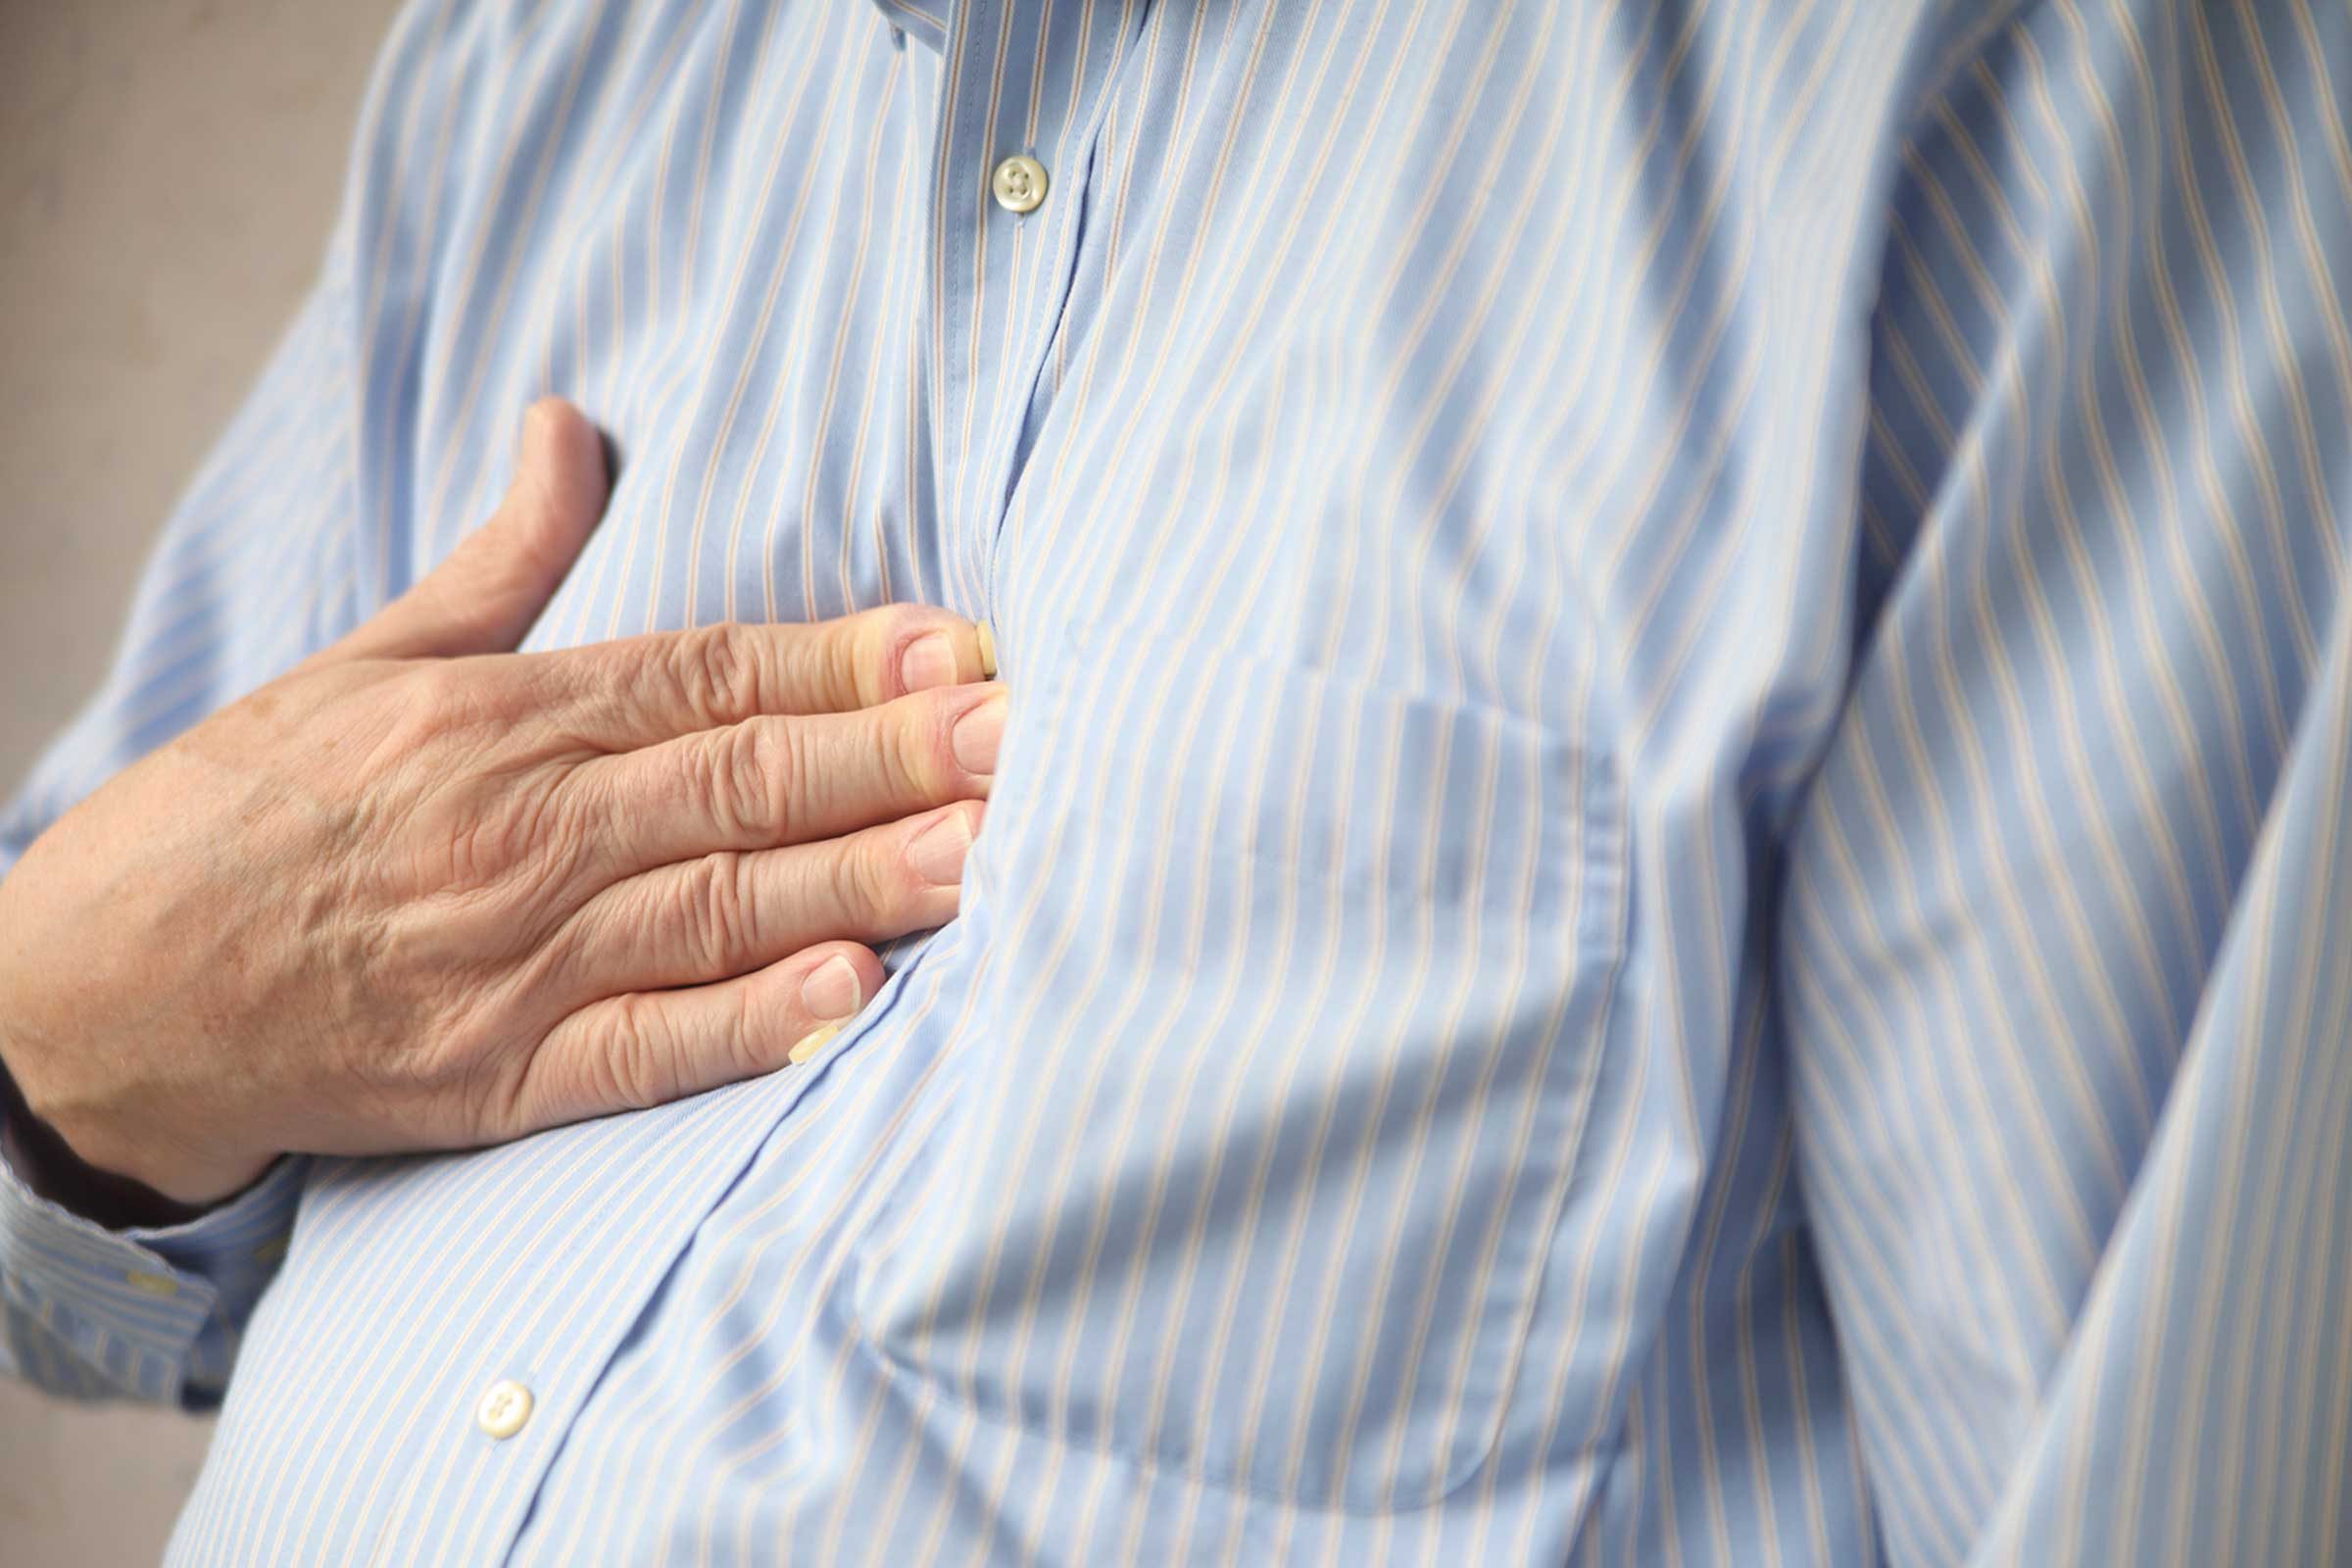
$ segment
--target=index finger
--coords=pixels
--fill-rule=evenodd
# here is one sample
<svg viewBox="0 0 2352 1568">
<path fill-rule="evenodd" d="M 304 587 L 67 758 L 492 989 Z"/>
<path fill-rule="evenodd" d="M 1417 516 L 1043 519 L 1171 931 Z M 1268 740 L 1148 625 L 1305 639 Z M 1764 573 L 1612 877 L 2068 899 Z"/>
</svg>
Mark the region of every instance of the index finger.
<svg viewBox="0 0 2352 1568">
<path fill-rule="evenodd" d="M 528 656 L 543 686 L 544 722 L 590 747 L 612 752 L 637 750 L 680 735 L 736 724 L 757 716 L 844 712 L 880 705 L 912 692 L 979 681 L 994 673 L 986 630 L 948 610 L 896 604 L 820 622 L 761 624 L 732 622 Z"/>
</svg>

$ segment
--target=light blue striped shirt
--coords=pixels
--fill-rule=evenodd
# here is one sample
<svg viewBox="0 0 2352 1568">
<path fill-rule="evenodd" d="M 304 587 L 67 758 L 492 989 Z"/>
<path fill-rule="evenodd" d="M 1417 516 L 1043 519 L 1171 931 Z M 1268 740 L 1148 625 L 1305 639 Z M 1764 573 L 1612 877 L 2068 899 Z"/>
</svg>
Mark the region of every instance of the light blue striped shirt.
<svg viewBox="0 0 2352 1568">
<path fill-rule="evenodd" d="M 808 1064 L 679 1103 L 458 1156 L 290 1161 L 234 1204 L 177 1232 L 105 1234 L 6 1186 L 0 1208 L 7 1359 L 51 1388 L 225 1405 L 172 1553 L 178 1562 L 1573 1563 L 2334 1563 L 2352 1560 L 2352 12 L 2332 0 L 419 0 L 377 73 L 321 282 L 160 546 L 116 672 L 6 817 L 4 858 L 117 767 L 367 617 L 492 509 L 520 407 L 562 393 L 612 433 L 622 466 L 609 515 L 531 645 L 923 599 L 993 621 L 1013 702 L 991 808 L 954 924 L 897 949 L 880 997 Z M 1044 204 L 1020 217 L 990 199 L 991 169 L 1020 151 L 1049 171 Z M 501 1379 L 531 1392 L 529 1421 L 499 1442 L 474 1417 Z"/>
</svg>

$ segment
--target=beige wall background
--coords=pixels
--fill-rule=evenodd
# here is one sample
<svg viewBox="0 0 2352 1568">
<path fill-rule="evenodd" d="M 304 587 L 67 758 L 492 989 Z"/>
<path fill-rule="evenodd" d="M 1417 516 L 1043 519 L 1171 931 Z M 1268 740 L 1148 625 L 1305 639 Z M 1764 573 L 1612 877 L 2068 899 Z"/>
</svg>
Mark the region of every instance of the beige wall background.
<svg viewBox="0 0 2352 1568">
<path fill-rule="evenodd" d="M 395 0 L 0 0 L 0 790 L 9 790 L 100 676 L 144 551 L 179 488 L 254 375 L 312 274 L 333 214 L 351 124 Z M 201 1460 L 209 1427 L 170 1412 L 68 1407 L 0 1379 L 0 1559 L 13 1568 L 85 1568 L 154 1562 Z"/>
</svg>

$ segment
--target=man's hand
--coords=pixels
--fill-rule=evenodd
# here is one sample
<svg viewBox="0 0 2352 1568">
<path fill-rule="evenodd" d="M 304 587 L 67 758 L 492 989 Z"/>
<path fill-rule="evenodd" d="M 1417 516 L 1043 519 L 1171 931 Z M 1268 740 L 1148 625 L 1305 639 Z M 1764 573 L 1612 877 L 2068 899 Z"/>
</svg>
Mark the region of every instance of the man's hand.
<svg viewBox="0 0 2352 1568">
<path fill-rule="evenodd" d="M 894 607 L 816 625 L 724 626 L 538 655 L 513 654 L 601 514 L 608 487 L 597 434 L 573 409 L 551 400 L 526 418 L 519 473 L 497 514 L 433 574 L 337 645 L 159 750 L 57 821 L 0 887 L 0 1055 L 32 1113 L 83 1162 L 187 1204 L 231 1195 L 284 1152 L 372 1153 L 470 1146 L 685 1095 L 776 1067 L 811 1030 L 856 1012 L 883 978 L 869 943 L 942 923 L 955 913 L 963 853 L 979 824 L 1004 712 L 972 624 L 940 611 Z"/>
</svg>

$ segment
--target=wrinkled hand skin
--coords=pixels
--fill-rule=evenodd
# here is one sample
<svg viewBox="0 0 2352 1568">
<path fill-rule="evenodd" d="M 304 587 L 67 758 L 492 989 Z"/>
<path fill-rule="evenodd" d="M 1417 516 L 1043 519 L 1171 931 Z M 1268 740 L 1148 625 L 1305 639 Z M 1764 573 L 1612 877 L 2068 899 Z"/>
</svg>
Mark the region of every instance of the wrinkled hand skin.
<svg viewBox="0 0 2352 1568">
<path fill-rule="evenodd" d="M 496 516 L 417 587 L 333 648 L 187 731 L 107 784 L 37 839 L 0 889 L 0 1057 L 39 1131 L 98 1179 L 129 1183 L 176 1205 L 211 1204 L 248 1185 L 281 1152 L 373 1153 L 481 1146 L 561 1122 L 658 1102 L 781 1065 L 794 1043 L 871 998 L 883 974 L 870 944 L 953 917 L 963 848 L 978 828 L 1004 709 L 1003 688 L 985 681 L 977 628 L 945 611 L 897 606 L 812 626 L 718 627 L 547 654 L 512 653 L 595 526 L 607 490 L 599 438 L 575 410 L 551 400 L 529 411 L 516 481 Z"/>
</svg>

